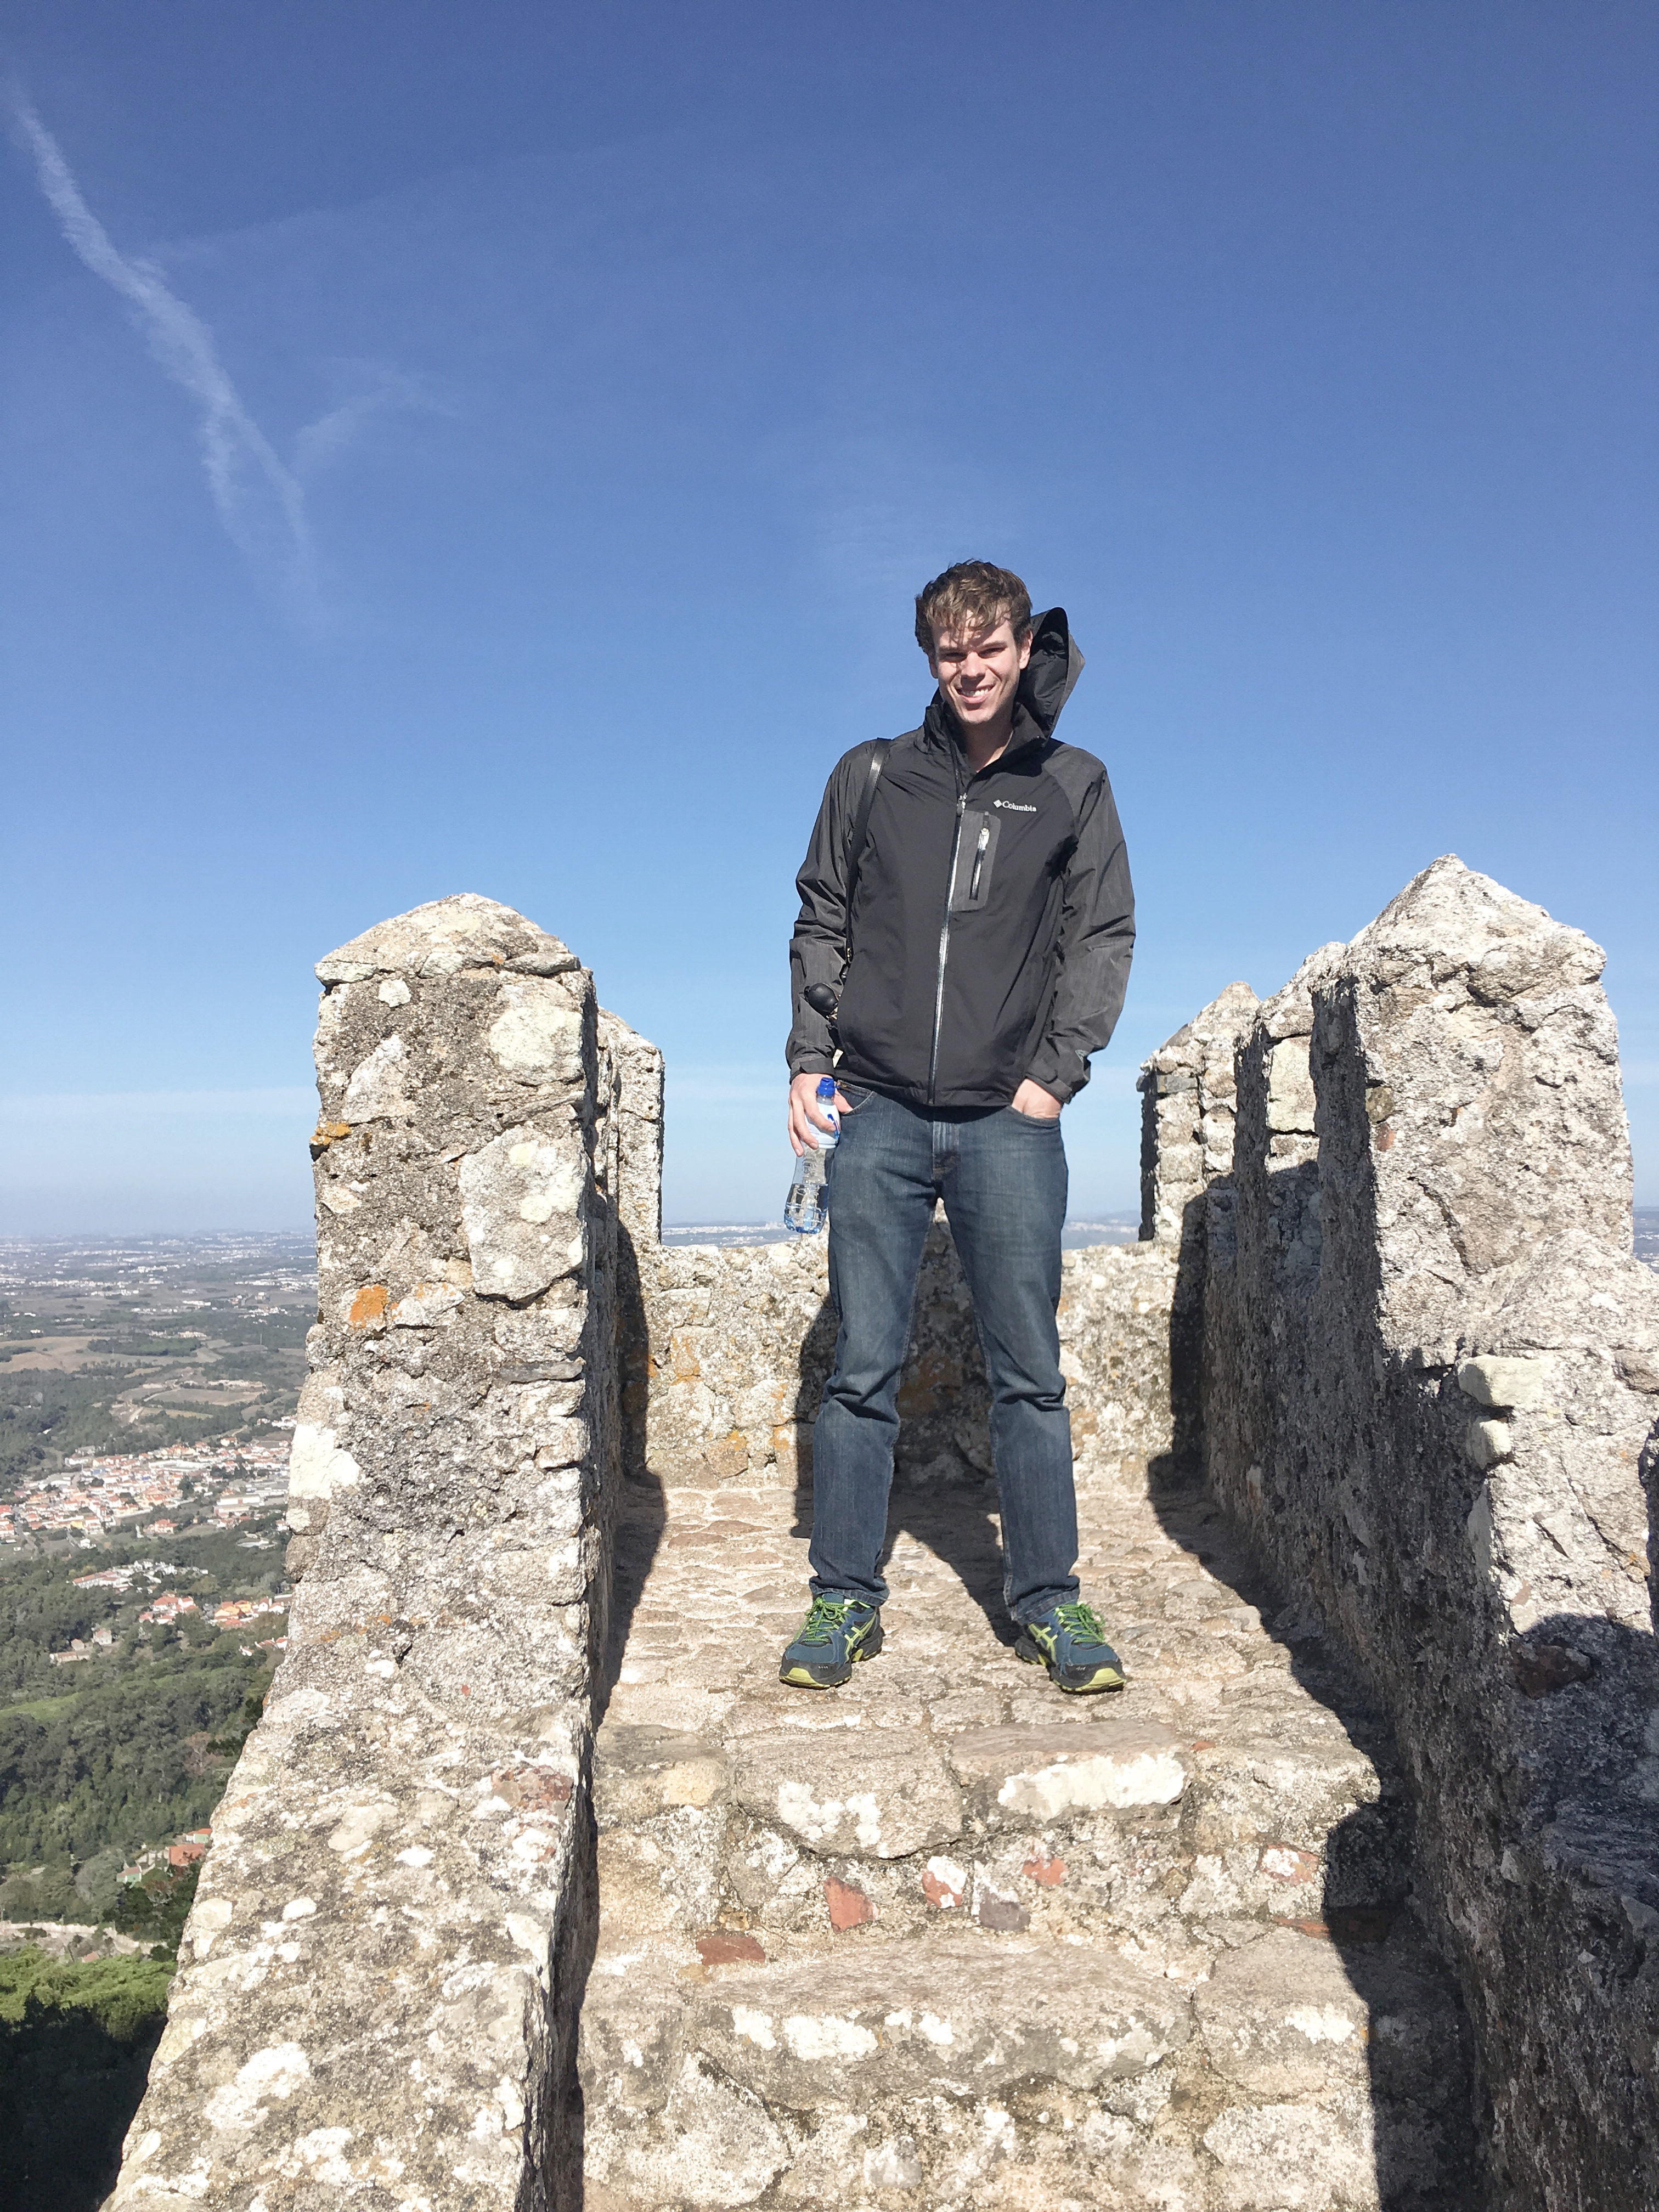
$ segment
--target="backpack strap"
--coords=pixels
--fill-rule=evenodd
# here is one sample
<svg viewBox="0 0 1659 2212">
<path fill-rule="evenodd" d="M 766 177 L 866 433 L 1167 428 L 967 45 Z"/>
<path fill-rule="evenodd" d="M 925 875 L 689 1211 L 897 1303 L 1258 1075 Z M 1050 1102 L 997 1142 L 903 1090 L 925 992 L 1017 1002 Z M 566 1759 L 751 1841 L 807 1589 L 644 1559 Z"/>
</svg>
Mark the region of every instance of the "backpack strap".
<svg viewBox="0 0 1659 2212">
<path fill-rule="evenodd" d="M 872 807 L 881 776 L 894 740 L 878 740 L 872 747 L 867 774 L 848 841 L 848 865 L 844 909 L 844 955 L 849 962 L 852 955 L 851 934 L 853 909 Z"/>
</svg>

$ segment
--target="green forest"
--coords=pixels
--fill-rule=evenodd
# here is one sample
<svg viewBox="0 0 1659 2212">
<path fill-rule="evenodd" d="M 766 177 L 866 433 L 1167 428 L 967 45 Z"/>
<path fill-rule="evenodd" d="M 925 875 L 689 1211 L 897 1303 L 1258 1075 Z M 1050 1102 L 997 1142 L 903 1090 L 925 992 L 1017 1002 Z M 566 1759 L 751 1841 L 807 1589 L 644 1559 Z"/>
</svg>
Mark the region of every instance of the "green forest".
<svg viewBox="0 0 1659 2212">
<path fill-rule="evenodd" d="M 257 1629 L 216 1630 L 210 1612 L 219 1598 L 277 1595 L 282 1559 L 275 1514 L 228 1531 L 210 1522 L 175 1534 L 0 1565 L 0 1917 L 27 1929 L 57 1923 L 100 1923 L 145 1947 L 142 1954 L 56 1962 L 34 1942 L 0 1954 L 0 2212 L 94 2212 L 107 2191 L 164 2018 L 167 1989 L 199 1869 L 170 1869 L 159 1847 L 210 1820 L 243 1741 L 260 1713 L 276 1655 L 254 1642 L 284 1632 L 285 1615 L 262 1616 Z M 75 1588 L 75 1577 L 157 1554 L 174 1571 L 158 1579 L 135 1574 L 131 1590 Z M 191 1594 L 199 1607 L 175 1628 L 141 1623 L 137 1616 L 160 1587 Z M 112 1644 L 70 1669 L 52 1667 L 48 1654 L 101 1627 L 112 1632 Z M 138 1881 L 121 1879 L 134 1861 L 150 1862 Z"/>
<path fill-rule="evenodd" d="M 122 1864 L 210 1820 L 243 1739 L 260 1711 L 276 1655 L 255 1642 L 284 1632 L 285 1615 L 262 1616 L 258 1631 L 214 1628 L 210 1609 L 220 1598 L 274 1596 L 280 1588 L 280 1554 L 256 1522 L 233 1532 L 213 1528 L 164 1540 L 171 1573 L 157 1580 L 136 1575 L 131 1591 L 75 1588 L 76 1575 L 151 1555 L 163 1539 L 121 1544 L 62 1559 L 20 1560 L 0 1568 L 0 1918 L 118 1921 Z M 176 1589 L 198 1599 L 177 1628 L 140 1622 L 138 1614 L 160 1587 Z M 101 1626 L 112 1632 L 112 1644 L 70 1670 L 52 1666 L 48 1654 Z"/>
</svg>

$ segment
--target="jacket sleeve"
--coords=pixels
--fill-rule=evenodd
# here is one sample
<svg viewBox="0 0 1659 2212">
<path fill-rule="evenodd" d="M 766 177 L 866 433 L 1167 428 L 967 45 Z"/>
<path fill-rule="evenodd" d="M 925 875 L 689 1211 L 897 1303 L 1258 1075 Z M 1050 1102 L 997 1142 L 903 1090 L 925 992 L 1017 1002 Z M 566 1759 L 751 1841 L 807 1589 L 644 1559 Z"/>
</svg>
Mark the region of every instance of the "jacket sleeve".
<svg viewBox="0 0 1659 2212">
<path fill-rule="evenodd" d="M 1026 1072 L 1030 1079 L 1065 1104 L 1090 1080 L 1089 1055 L 1109 1043 L 1124 1001 L 1134 940 L 1133 895 L 1124 839 L 1109 781 L 1103 770 L 1084 798 L 1077 843 L 1067 866 L 1057 949 L 1058 975 L 1045 1035 Z"/>
<path fill-rule="evenodd" d="M 804 992 L 819 982 L 838 990 L 845 965 L 847 847 L 855 795 L 867 770 L 872 747 L 865 744 L 845 755 L 830 775 L 797 884 L 801 903 L 791 944 L 792 1025 L 786 1050 L 790 1074 L 833 1073 L 834 1050 L 826 1019 L 805 1003 Z"/>
</svg>

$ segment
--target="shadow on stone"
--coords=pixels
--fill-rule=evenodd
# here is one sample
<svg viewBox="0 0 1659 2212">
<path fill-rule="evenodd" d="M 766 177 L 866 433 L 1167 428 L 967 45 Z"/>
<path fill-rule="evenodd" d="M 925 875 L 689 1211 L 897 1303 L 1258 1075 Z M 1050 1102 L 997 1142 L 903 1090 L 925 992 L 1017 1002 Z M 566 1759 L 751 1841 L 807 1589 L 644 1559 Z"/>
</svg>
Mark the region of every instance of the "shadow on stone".
<svg viewBox="0 0 1659 2212">
<path fill-rule="evenodd" d="M 26 2002 L 18 2020 L 0 2022 L 0 2212 L 95 2212 L 117 2179 L 123 2139 L 144 2091 L 148 2067 L 164 2025 L 159 2013 L 140 2021 L 132 2033 L 120 2035 L 88 2004 Z"/>
<path fill-rule="evenodd" d="M 580 2014 L 599 1943 L 599 1881 L 596 1826 L 590 1801 L 585 1794 L 580 1804 L 578 1832 L 573 1840 L 571 1870 L 558 1940 L 552 1958 L 547 2012 L 550 2032 L 546 2065 L 532 2080 L 532 2093 L 546 2098 L 548 2109 L 539 2125 L 533 2112 L 530 2138 L 546 2146 L 542 2172 L 537 2177 L 527 2164 L 514 2212 L 580 2212 L 585 2201 L 584 2174 L 586 2151 L 585 2108 L 577 2063 Z"/>
<path fill-rule="evenodd" d="M 1233 1190 L 1223 1178 L 1183 1205 L 1177 1285 L 1171 1311 L 1172 1448 L 1149 1466 L 1149 1492 L 1164 1532 L 1261 1616 L 1264 1629 L 1289 1655 L 1291 1676 L 1332 1713 L 1384 1779 L 1377 1802 L 1356 1808 L 1329 1829 L 1324 1842 L 1324 1895 L 1319 1912 L 1290 1923 L 1307 1941 L 1331 1943 L 1372 2022 L 1366 2055 L 1375 2122 L 1376 2186 L 1382 2212 L 1457 2212 L 1484 2201 L 1472 2031 L 1453 1971 L 1431 1938 L 1415 1876 L 1413 1807 L 1391 1724 L 1382 1700 L 1302 1595 L 1288 1600 L 1239 1526 L 1208 1490 L 1203 1471 L 1206 1343 L 1224 1357 L 1227 1315 L 1206 1320 L 1205 1288 L 1213 1263 L 1224 1271 L 1232 1262 Z M 1302 1212 L 1317 1200 L 1316 1173 L 1302 1166 L 1275 1178 Z"/>
<path fill-rule="evenodd" d="M 1483 2203 L 1471 2032 L 1455 1977 L 1435 1948 L 1419 1915 L 1414 1874 L 1412 1808 L 1389 1722 L 1382 1705 L 1351 1659 L 1318 1621 L 1273 1583 L 1241 1531 L 1208 1492 L 1195 1466 L 1178 1468 L 1164 1462 L 1152 1497 L 1163 1529 L 1229 1592 L 1259 1612 L 1266 1634 L 1289 1654 L 1291 1677 L 1337 1718 L 1348 1739 L 1371 1760 L 1383 1784 L 1377 1801 L 1353 1808 L 1325 1836 L 1323 1902 L 1284 1923 L 1308 1942 L 1331 1944 L 1371 2021 L 1366 2060 L 1375 2122 L 1376 2189 L 1382 2212 L 1462 2212 Z"/>
<path fill-rule="evenodd" d="M 1206 1199 L 1201 1193 L 1183 1206 L 1176 1278 L 1169 1320 L 1169 1362 L 1171 1416 L 1170 1448 L 1148 1461 L 1149 1491 L 1155 1499 L 1164 1493 L 1189 1497 L 1202 1467 L 1203 1293 L 1206 1273 Z"/>
<path fill-rule="evenodd" d="M 632 1237 L 619 1220 L 616 1237 L 616 1329 L 620 1406 L 620 1467 L 605 1524 L 609 1555 L 608 1601 L 592 1659 L 592 1726 L 597 1732 L 616 1687 L 635 1614 L 661 1542 L 667 1514 L 662 1479 L 646 1464 L 650 1342 L 638 1261 Z M 554 1959 L 549 2009 L 554 2039 L 543 2078 L 551 2106 L 548 2125 L 532 2132 L 550 2146 L 541 2200 L 555 2212 L 580 2212 L 584 2201 L 585 2118 L 577 2063 L 580 2020 L 598 1943 L 599 1890 L 596 1827 L 590 1798 L 584 1794 L 573 1849 L 570 1887 Z M 524 2194 L 525 2212 L 538 2200 Z"/>
<path fill-rule="evenodd" d="M 1291 1923 L 1311 1942 L 1331 1943 L 1372 2022 L 1366 2059 L 1376 2128 L 1376 2190 L 1382 2212 L 1457 2212 L 1484 2201 L 1474 2040 L 1455 1975 L 1429 1932 L 1427 1898 L 1419 1897 L 1410 1792 L 1383 1700 L 1302 1595 L 1290 1599 L 1203 1479 L 1206 1344 L 1224 1346 L 1233 1313 L 1206 1317 L 1206 1282 L 1233 1263 L 1234 1198 L 1231 1179 L 1219 1179 L 1182 1207 L 1182 1251 L 1170 1324 L 1173 1448 L 1147 1468 L 1153 1505 L 1167 1534 L 1260 1613 L 1265 1630 L 1290 1656 L 1291 1674 L 1331 1713 L 1382 1776 L 1382 1796 L 1347 1814 L 1325 1835 L 1325 1893 L 1319 1914 Z M 1275 1176 L 1281 1212 L 1300 1218 L 1318 1201 L 1318 1170 L 1302 1165 Z M 1271 1443 L 1255 1437 L 1265 1459 Z"/>
<path fill-rule="evenodd" d="M 833 1300 L 826 1295 L 803 1339 L 798 1359 L 794 1420 L 796 1443 L 794 1516 L 791 1533 L 797 1537 L 810 1538 L 812 1524 L 812 1443 L 813 1426 L 824 1385 L 832 1369 L 838 1328 L 838 1318 Z"/>
<path fill-rule="evenodd" d="M 1658 2115 L 1653 2089 L 1656 1952 L 1659 1948 L 1659 1863 L 1656 1863 L 1656 1789 L 1659 1787 L 1659 1641 L 1652 1633 L 1590 1613 L 1545 1613 L 1507 1652 L 1529 1743 L 1532 1817 L 1492 1838 L 1498 1879 L 1510 1890 L 1523 1884 L 1537 1901 L 1522 1955 L 1506 1945 L 1504 1993 L 1534 2020 L 1547 2020 L 1592 1952 L 1604 2024 L 1595 2075 L 1547 2034 L 1508 2035 L 1504 2052 L 1493 1992 L 1480 1989 L 1485 2040 L 1510 2062 L 1500 2094 L 1508 2107 L 1552 2112 L 1550 2164 L 1558 2173 L 1607 2175 L 1628 2156 L 1627 2196 L 1607 2186 L 1596 2201 L 1615 2212 L 1652 2205 L 1655 2180 L 1646 2154 Z M 1522 2162 L 1503 2112 L 1494 2130 L 1499 2172 Z M 1475 1936 L 1487 1954 L 1503 1939 L 1493 1914 Z M 1564 2099 L 1560 2076 L 1570 2069 L 1581 2093 Z"/>
<path fill-rule="evenodd" d="M 956 1573 L 967 1594 L 983 1612 L 993 1634 L 1003 1645 L 1012 1646 L 1018 1632 L 1006 1613 L 1003 1600 L 1003 1565 L 998 1523 L 993 1514 L 994 1485 L 981 1484 L 986 1501 L 982 1508 L 975 1501 L 966 1510 L 962 1485 L 943 1497 L 902 1472 L 896 1480 L 890 1504 L 888 1538 L 884 1563 L 901 1534 L 913 1536 Z"/>
<path fill-rule="evenodd" d="M 662 1537 L 666 1515 L 662 1480 L 647 1464 L 647 1422 L 650 1351 L 648 1326 L 637 1255 L 629 1231 L 619 1221 L 616 1238 L 616 1329 L 620 1403 L 620 1469 L 605 1529 L 611 1553 L 608 1607 L 605 1607 L 601 1647 L 594 1655 L 593 1725 L 597 1729 L 609 1704 L 639 1601 Z"/>
<path fill-rule="evenodd" d="M 612 1564 L 609 1631 L 594 1686 L 594 1726 L 602 1721 L 615 1686 L 635 1611 L 662 1538 L 667 1514 L 662 1480 L 654 1471 L 642 1468 L 624 1476 L 611 1527 Z"/>
</svg>

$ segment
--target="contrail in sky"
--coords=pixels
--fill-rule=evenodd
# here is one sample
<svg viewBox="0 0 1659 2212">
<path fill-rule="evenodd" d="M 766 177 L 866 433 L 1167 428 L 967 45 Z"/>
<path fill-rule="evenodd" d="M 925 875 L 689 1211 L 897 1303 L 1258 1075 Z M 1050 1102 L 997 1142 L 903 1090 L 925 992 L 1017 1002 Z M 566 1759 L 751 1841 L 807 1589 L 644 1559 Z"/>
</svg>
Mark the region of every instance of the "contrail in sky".
<svg viewBox="0 0 1659 2212">
<path fill-rule="evenodd" d="M 259 536 L 249 510 L 250 495 L 261 477 L 281 517 L 277 535 L 285 565 L 308 599 L 313 596 L 312 550 L 302 489 L 249 414 L 217 354 L 212 334 L 197 314 L 170 289 L 152 262 L 123 256 L 90 210 L 54 138 L 22 97 L 14 91 L 9 103 L 33 160 L 41 190 L 57 216 L 65 239 L 86 265 L 125 299 L 161 368 L 195 400 L 200 410 L 200 434 L 208 483 L 222 522 L 235 543 L 250 554 L 258 550 Z"/>
</svg>

